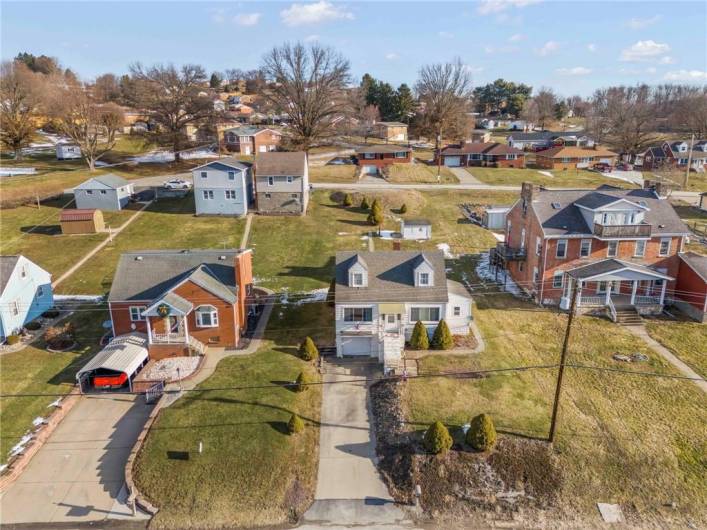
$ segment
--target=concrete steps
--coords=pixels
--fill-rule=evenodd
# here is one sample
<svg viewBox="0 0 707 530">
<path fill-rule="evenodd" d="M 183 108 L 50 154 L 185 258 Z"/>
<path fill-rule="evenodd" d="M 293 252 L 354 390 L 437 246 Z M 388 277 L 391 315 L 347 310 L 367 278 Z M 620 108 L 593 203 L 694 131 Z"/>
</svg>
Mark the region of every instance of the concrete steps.
<svg viewBox="0 0 707 530">
<path fill-rule="evenodd" d="M 626 326 L 639 326 L 643 324 L 643 320 L 636 310 L 637 309 L 630 307 L 632 308 L 617 308 L 616 313 L 617 320 L 616 321 L 618 324 Z"/>
</svg>

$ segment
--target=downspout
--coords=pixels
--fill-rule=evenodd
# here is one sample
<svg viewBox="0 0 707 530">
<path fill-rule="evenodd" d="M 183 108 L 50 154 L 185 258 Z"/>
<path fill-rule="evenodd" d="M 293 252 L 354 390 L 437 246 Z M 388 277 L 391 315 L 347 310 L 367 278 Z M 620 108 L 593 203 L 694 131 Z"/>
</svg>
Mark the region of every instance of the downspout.
<svg viewBox="0 0 707 530">
<path fill-rule="evenodd" d="M 541 276 L 540 304 L 542 307 L 543 301 L 544 284 L 545 282 L 544 277 L 546 262 L 547 255 L 547 251 L 548 243 L 543 232 L 543 244 L 544 248 L 543 261 L 543 266 Z M 569 241 L 568 244 L 569 247 Z"/>
</svg>

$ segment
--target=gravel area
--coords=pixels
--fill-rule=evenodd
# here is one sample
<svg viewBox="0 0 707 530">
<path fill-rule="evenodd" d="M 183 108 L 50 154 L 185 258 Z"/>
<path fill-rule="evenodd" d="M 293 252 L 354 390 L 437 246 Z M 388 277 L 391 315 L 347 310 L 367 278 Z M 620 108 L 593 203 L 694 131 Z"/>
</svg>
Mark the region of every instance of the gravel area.
<svg viewBox="0 0 707 530">
<path fill-rule="evenodd" d="M 164 359 L 157 361 L 152 366 L 147 366 L 144 372 L 141 376 L 145 379 L 150 380 L 163 380 L 172 381 L 185 378 L 192 374 L 197 368 L 200 358 L 199 356 L 192 356 L 190 357 L 176 357 Z"/>
</svg>

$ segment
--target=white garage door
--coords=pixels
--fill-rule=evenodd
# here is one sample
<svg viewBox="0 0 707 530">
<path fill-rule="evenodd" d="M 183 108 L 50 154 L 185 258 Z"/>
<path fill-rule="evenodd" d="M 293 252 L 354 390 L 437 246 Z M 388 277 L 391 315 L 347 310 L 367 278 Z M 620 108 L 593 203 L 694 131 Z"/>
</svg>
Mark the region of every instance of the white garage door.
<svg viewBox="0 0 707 530">
<path fill-rule="evenodd" d="M 342 337 L 342 354 L 350 356 L 371 356 L 371 341 L 370 337 Z"/>
<path fill-rule="evenodd" d="M 456 167 L 460 166 L 460 157 L 458 156 L 448 156 L 444 157 L 444 165 L 450 167 Z"/>
<path fill-rule="evenodd" d="M 378 172 L 378 168 L 374 165 L 364 165 L 363 168 L 363 173 L 365 174 L 372 175 L 376 175 Z"/>
</svg>

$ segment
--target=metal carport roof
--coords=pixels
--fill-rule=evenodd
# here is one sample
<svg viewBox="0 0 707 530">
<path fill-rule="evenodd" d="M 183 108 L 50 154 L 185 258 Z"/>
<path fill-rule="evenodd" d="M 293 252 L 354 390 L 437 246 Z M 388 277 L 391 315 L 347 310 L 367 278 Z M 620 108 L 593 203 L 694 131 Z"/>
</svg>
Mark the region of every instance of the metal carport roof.
<svg viewBox="0 0 707 530">
<path fill-rule="evenodd" d="M 77 380 L 84 374 L 99 369 L 105 369 L 125 373 L 130 377 L 148 359 L 147 336 L 141 333 L 131 333 L 116 337 L 102 350 L 93 357 L 77 374 Z"/>
</svg>

